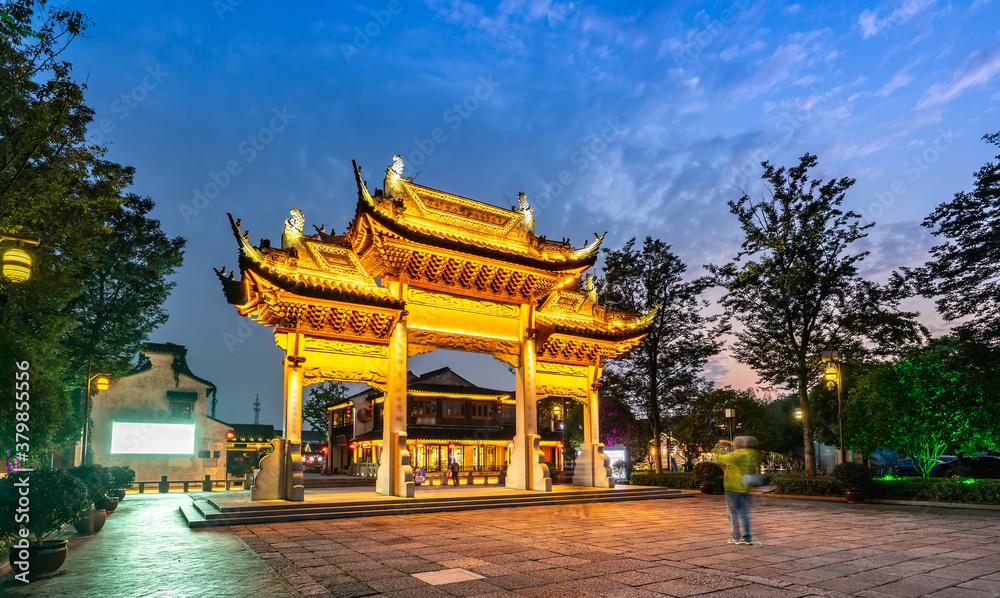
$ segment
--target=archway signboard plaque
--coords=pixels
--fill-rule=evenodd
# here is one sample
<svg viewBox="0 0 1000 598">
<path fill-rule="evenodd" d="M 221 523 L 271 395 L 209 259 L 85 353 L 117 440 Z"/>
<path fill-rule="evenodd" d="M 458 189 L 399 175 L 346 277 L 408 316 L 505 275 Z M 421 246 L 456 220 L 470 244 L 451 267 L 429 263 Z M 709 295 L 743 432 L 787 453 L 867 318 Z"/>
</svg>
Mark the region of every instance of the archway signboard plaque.
<svg viewBox="0 0 1000 598">
<path fill-rule="evenodd" d="M 580 248 L 534 234 L 533 210 L 522 192 L 518 206 L 505 209 L 421 186 L 402 176 L 403 162 L 397 155 L 385 174 L 384 187 L 371 195 L 355 164 L 358 201 L 354 219 L 341 235 L 315 227 L 315 234 L 305 234 L 303 212 L 293 208 L 278 248 L 263 240 L 255 247 L 237 219 L 229 218 L 240 249 L 239 275 L 217 270 L 227 300 L 244 315 L 274 329 L 276 343 L 284 352 L 284 438 L 276 441 L 275 451 L 261 462 L 263 473 L 252 487 L 252 500 L 303 500 L 301 448 L 302 386 L 329 380 L 364 383 L 384 390 L 383 441 L 375 492 L 388 496 L 414 497 L 413 471 L 406 443 L 406 381 L 408 357 L 442 348 L 486 353 L 514 367 L 516 380 L 516 436 L 505 485 L 513 489 L 551 491 L 551 481 L 538 444 L 536 402 L 547 396 L 566 396 L 584 403 L 584 440 L 573 477 L 575 485 L 608 488 L 614 483 L 598 434 L 598 388 L 602 362 L 636 347 L 654 316 L 620 312 L 598 305 L 592 276 L 583 274 L 594 264 L 603 235 Z"/>
</svg>

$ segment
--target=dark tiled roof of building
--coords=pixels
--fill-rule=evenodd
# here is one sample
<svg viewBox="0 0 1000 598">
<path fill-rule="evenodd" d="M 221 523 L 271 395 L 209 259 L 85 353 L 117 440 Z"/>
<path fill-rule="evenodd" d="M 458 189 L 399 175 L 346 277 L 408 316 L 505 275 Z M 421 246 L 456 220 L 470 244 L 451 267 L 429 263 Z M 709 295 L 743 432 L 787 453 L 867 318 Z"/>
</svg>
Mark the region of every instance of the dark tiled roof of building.
<svg viewBox="0 0 1000 598">
<path fill-rule="evenodd" d="M 233 442 L 267 442 L 279 436 L 273 426 L 268 424 L 229 424 L 234 431 L 235 435 Z"/>
</svg>

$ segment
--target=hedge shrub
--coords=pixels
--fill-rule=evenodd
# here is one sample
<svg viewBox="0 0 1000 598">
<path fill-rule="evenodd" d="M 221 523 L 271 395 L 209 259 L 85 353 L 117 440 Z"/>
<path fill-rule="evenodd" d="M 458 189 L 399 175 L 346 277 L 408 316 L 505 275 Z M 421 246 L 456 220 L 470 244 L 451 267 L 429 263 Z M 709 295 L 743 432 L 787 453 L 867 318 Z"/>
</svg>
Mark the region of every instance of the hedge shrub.
<svg viewBox="0 0 1000 598">
<path fill-rule="evenodd" d="M 833 477 L 823 477 L 807 478 L 799 476 L 785 475 L 776 475 L 771 477 L 775 494 L 790 495 L 819 496 L 840 496 L 844 493 L 840 485 Z"/>
<path fill-rule="evenodd" d="M 682 489 L 697 489 L 699 485 L 697 481 L 696 477 L 693 473 L 673 472 L 659 474 L 653 473 L 649 473 L 633 472 L 631 476 L 631 484 L 645 486 L 661 486 L 669 488 Z"/>
<path fill-rule="evenodd" d="M 872 499 L 909 500 L 931 502 L 949 502 L 979 504 L 1000 504 L 1000 480 L 936 479 L 925 481 L 919 478 L 903 479 L 876 479 L 872 481 L 868 494 Z"/>
</svg>

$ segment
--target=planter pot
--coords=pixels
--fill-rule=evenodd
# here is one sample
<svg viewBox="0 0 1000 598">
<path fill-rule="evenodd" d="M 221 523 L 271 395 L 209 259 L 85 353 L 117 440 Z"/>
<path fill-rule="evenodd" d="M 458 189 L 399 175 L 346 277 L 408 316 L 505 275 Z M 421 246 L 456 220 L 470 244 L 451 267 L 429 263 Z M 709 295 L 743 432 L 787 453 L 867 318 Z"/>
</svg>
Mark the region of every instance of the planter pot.
<svg viewBox="0 0 1000 598">
<path fill-rule="evenodd" d="M 714 494 L 715 485 L 711 484 L 704 484 L 699 487 L 700 492 L 704 494 Z"/>
<path fill-rule="evenodd" d="M 848 503 L 862 503 L 866 501 L 866 496 L 863 492 L 854 490 L 849 490 L 844 492 L 844 496 Z"/>
<path fill-rule="evenodd" d="M 103 527 L 106 521 L 107 517 L 106 511 L 102 509 L 90 509 L 92 510 L 82 512 L 78 518 L 74 523 L 74 526 L 80 534 L 93 534 L 100 531 Z"/>
<path fill-rule="evenodd" d="M 117 497 L 110 497 L 99 500 L 95 504 L 95 508 L 105 510 L 107 514 L 113 513 L 116 509 L 118 505 L 118 501 Z"/>
<path fill-rule="evenodd" d="M 126 489 L 123 489 L 115 491 L 115 495 L 118 499 L 120 501 L 124 500 L 126 495 Z"/>
<path fill-rule="evenodd" d="M 54 576 L 66 559 L 67 549 L 67 540 L 42 542 L 42 545 L 33 545 L 24 550 L 16 547 L 11 547 L 9 562 L 15 574 L 22 572 L 22 568 L 14 563 L 22 561 L 22 551 L 26 550 L 28 554 L 28 579 L 33 580 Z"/>
</svg>

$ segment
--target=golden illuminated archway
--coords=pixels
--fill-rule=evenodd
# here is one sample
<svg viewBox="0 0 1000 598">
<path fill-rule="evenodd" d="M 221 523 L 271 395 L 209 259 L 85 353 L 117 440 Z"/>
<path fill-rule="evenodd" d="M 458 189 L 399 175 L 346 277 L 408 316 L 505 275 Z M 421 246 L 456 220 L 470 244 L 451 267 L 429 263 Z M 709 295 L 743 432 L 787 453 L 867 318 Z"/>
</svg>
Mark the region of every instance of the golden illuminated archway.
<svg viewBox="0 0 1000 598">
<path fill-rule="evenodd" d="M 441 348 L 487 353 L 513 366 L 516 373 L 516 437 L 506 480 L 508 488 L 551 491 L 551 482 L 538 445 L 536 399 L 553 395 L 573 397 L 585 404 L 585 440 L 573 484 L 608 488 L 613 483 L 608 460 L 599 441 L 597 401 L 602 360 L 618 356 L 638 344 L 653 316 L 613 311 L 597 304 L 592 276 L 582 274 L 594 264 L 603 235 L 581 248 L 534 234 L 533 211 L 522 192 L 515 207 L 501 208 L 417 185 L 402 176 L 403 161 L 397 155 L 385 174 L 384 187 L 371 195 L 355 164 L 358 198 L 356 215 L 343 235 L 315 227 L 315 234 L 305 235 L 303 212 L 293 208 L 278 248 L 263 240 L 255 247 L 237 220 L 229 219 L 240 247 L 240 277 L 217 270 L 227 299 L 244 315 L 273 328 L 277 343 L 284 351 L 285 390 L 284 439 L 275 440 L 275 451 L 263 461 L 251 498 L 303 500 L 301 445 L 302 386 L 327 380 L 365 383 L 384 390 L 383 449 L 375 491 L 385 495 L 413 497 L 414 487 L 406 437 L 406 378 L 408 357 Z"/>
</svg>

